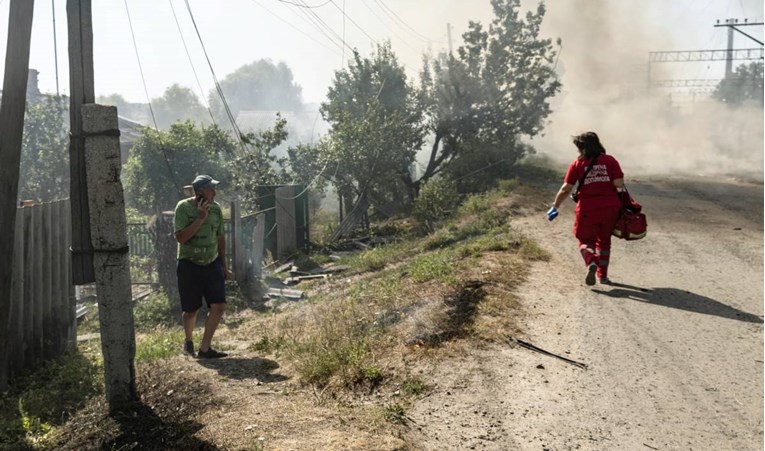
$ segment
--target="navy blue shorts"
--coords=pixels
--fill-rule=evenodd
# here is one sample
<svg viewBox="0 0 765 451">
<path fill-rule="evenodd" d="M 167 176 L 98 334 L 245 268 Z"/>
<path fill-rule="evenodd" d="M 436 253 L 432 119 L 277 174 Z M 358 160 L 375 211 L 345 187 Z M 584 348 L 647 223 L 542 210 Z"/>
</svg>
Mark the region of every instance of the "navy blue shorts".
<svg viewBox="0 0 765 451">
<path fill-rule="evenodd" d="M 219 257 L 217 259 L 208 265 L 201 266 L 184 259 L 178 260 L 177 265 L 177 276 L 179 293 L 181 301 L 182 311 L 191 313 L 197 311 L 202 305 L 202 297 L 207 303 L 208 307 L 212 304 L 226 302 L 224 271 Z"/>
</svg>

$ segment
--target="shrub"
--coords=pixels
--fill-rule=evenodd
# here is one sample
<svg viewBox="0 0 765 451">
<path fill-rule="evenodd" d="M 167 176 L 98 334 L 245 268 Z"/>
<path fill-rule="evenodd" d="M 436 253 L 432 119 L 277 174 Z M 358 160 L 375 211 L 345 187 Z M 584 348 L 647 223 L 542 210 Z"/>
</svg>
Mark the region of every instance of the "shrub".
<svg viewBox="0 0 765 451">
<path fill-rule="evenodd" d="M 415 200 L 413 208 L 413 216 L 419 221 L 431 232 L 435 230 L 435 224 L 451 215 L 455 212 L 455 207 L 459 201 L 459 197 L 455 183 L 449 179 L 443 178 L 438 178 L 427 181 L 421 188 L 418 198 Z"/>
</svg>

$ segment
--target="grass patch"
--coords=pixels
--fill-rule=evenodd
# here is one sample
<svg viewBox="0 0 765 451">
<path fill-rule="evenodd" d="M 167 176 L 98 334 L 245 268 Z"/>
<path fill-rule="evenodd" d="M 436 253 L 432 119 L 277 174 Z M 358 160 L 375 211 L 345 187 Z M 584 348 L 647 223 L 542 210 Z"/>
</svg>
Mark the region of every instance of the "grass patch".
<svg viewBox="0 0 765 451">
<path fill-rule="evenodd" d="M 74 353 L 44 365 L 39 369 L 12 382 L 9 390 L 0 397 L 0 401 L 5 407 L 0 410 L 0 449 L 14 450 L 34 448 L 43 444 L 46 436 L 58 426 L 62 424 L 78 409 L 84 406 L 88 400 L 102 391 L 103 377 L 102 368 L 97 360 L 82 354 Z"/>
<path fill-rule="evenodd" d="M 134 304 L 134 320 L 136 329 L 140 331 L 145 331 L 154 329 L 158 327 L 170 327 L 177 323 L 173 318 L 173 310 L 169 303 L 167 295 L 162 292 L 155 292 Z"/>
<path fill-rule="evenodd" d="M 341 262 L 349 266 L 351 270 L 359 273 L 363 272 L 378 271 L 384 269 L 387 265 L 392 264 L 400 260 L 412 251 L 412 242 L 402 242 L 374 248 L 349 257 Z"/>
<path fill-rule="evenodd" d="M 402 384 L 402 391 L 405 395 L 412 396 L 418 396 L 430 391 L 430 386 L 418 378 L 407 377 Z"/>
<path fill-rule="evenodd" d="M 150 333 L 136 337 L 136 349 L 135 362 L 148 362 L 160 359 L 166 359 L 181 354 L 182 350 L 181 346 L 184 341 L 184 333 L 182 329 L 178 328 L 169 329 L 163 328 L 157 328 Z"/>
<path fill-rule="evenodd" d="M 410 276 L 415 282 L 420 283 L 432 280 L 436 280 L 452 286 L 457 283 L 457 279 L 454 273 L 455 262 L 454 253 L 446 250 L 440 250 L 418 256 L 406 266 Z"/>
</svg>

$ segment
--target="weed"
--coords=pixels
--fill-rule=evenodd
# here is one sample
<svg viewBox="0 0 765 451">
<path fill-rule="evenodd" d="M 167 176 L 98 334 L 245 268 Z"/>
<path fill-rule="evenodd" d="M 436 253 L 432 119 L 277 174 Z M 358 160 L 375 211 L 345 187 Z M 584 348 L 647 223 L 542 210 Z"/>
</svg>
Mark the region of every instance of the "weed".
<svg viewBox="0 0 765 451">
<path fill-rule="evenodd" d="M 180 354 L 182 350 L 181 345 L 184 340 L 183 331 L 179 328 L 170 329 L 158 328 L 151 333 L 137 338 L 135 362 L 147 362 L 159 359 L 165 359 Z"/>
<path fill-rule="evenodd" d="M 0 402 L 7 407 L 0 409 L 0 449 L 25 449 L 41 440 L 55 427 L 60 425 L 91 398 L 100 392 L 103 381 L 102 369 L 97 362 L 84 355 L 76 353 L 45 364 L 39 369 L 13 382 L 9 391 L 0 396 Z"/>
<path fill-rule="evenodd" d="M 168 327 L 173 325 L 177 322 L 173 318 L 173 310 L 170 305 L 167 295 L 162 292 L 154 292 L 146 298 L 136 303 L 134 307 L 134 317 L 135 325 L 137 330 L 150 330 L 160 326 Z"/>
<path fill-rule="evenodd" d="M 402 390 L 404 394 L 411 396 L 418 396 L 430 390 L 430 387 L 424 382 L 418 378 L 407 377 L 402 384 Z"/>
<path fill-rule="evenodd" d="M 513 178 L 508 180 L 509 179 L 500 180 L 498 183 L 498 191 L 505 193 L 510 193 L 516 189 L 519 185 L 519 181 L 518 177 Z"/>
<path fill-rule="evenodd" d="M 451 252 L 442 250 L 422 255 L 414 259 L 408 266 L 408 271 L 411 277 L 415 282 L 420 283 L 432 280 L 436 280 L 452 285 L 457 281 L 454 275 L 454 260 Z"/>
<path fill-rule="evenodd" d="M 383 417 L 388 421 L 392 423 L 404 425 L 407 421 L 406 411 L 403 405 L 397 403 L 393 403 L 385 406 L 383 410 Z"/>
</svg>

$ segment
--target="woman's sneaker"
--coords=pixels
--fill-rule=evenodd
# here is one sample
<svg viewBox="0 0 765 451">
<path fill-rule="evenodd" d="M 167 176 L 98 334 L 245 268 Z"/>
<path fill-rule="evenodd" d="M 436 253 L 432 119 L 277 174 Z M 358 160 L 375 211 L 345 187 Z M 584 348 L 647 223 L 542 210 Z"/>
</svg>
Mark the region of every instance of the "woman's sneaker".
<svg viewBox="0 0 765 451">
<path fill-rule="evenodd" d="M 591 263 L 588 268 L 588 272 L 586 277 L 585 280 L 586 285 L 591 286 L 595 285 L 596 279 L 596 273 L 597 267 L 595 263 Z"/>
<path fill-rule="evenodd" d="M 203 352 L 203 351 L 200 350 L 197 354 L 199 358 L 209 359 L 222 358 L 227 356 L 228 354 L 226 353 L 217 351 L 212 348 L 207 349 L 209 350 Z"/>
<path fill-rule="evenodd" d="M 599 279 L 599 283 L 605 285 L 611 285 L 612 283 L 612 281 L 607 277 L 603 277 Z"/>
</svg>

